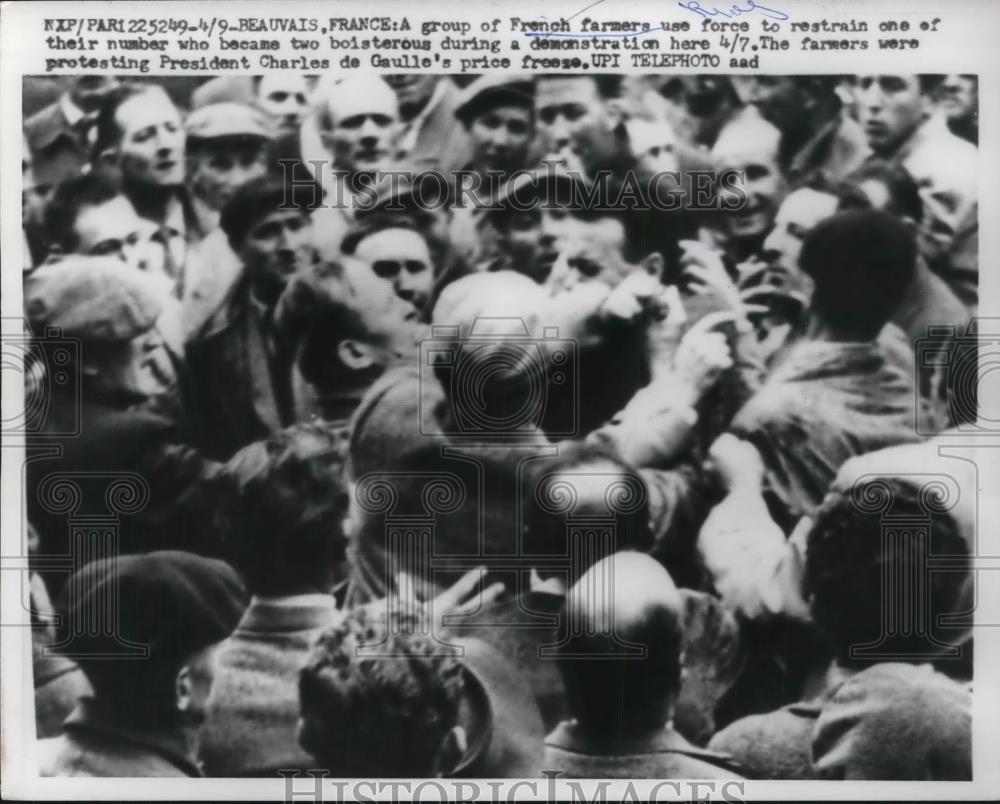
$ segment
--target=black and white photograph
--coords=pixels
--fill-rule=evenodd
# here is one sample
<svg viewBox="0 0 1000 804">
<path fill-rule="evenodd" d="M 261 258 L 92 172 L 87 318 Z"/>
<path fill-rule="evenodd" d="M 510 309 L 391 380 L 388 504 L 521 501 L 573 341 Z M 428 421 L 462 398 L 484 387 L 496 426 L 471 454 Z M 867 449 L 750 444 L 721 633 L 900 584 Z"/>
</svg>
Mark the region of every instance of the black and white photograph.
<svg viewBox="0 0 1000 804">
<path fill-rule="evenodd" d="M 4 95 L 4 166 L 21 154 L 20 240 L 4 203 L 4 447 L 3 492 L 5 571 L 4 698 L 21 697 L 17 729 L 5 723 L 4 752 L 17 739 L 36 779 L 141 779 L 128 795 L 148 798 L 167 777 L 282 782 L 286 800 L 320 800 L 320 780 L 368 780 L 351 795 L 401 801 L 378 780 L 439 780 L 425 795 L 491 798 L 487 787 L 441 787 L 452 780 L 535 780 L 525 794 L 549 798 L 564 779 L 660 782 L 636 800 L 696 799 L 751 800 L 758 782 L 981 782 L 981 724 L 998 713 L 972 704 L 996 667 L 974 659 L 993 573 L 982 562 L 992 492 L 978 458 L 1000 446 L 984 410 L 1000 327 L 980 295 L 980 192 L 990 184 L 979 102 L 997 83 L 934 41 L 951 19 L 931 3 L 894 14 L 832 13 L 796 3 L 621 5 L 609 1 L 534 12 L 466 3 L 467 28 L 442 7 L 230 4 L 152 4 L 143 26 L 119 4 L 37 4 L 38 70 L 3 65 L 20 98 Z M 765 68 L 780 36 L 815 70 Z M 162 56 L 157 41 L 209 41 L 207 52 Z M 277 49 L 278 28 L 318 43 Z"/>
</svg>

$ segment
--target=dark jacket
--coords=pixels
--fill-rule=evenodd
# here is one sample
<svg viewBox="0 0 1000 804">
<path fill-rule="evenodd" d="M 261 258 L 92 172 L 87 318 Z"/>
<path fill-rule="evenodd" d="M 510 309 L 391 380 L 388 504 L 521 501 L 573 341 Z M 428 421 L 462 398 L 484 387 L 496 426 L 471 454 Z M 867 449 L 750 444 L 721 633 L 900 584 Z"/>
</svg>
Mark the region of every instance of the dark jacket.
<svg viewBox="0 0 1000 804">
<path fill-rule="evenodd" d="M 575 721 L 564 721 L 546 738 L 545 771 L 560 771 L 568 778 L 599 778 L 712 779 L 730 780 L 742 778 L 727 757 L 694 747 L 675 731 L 665 728 L 640 737 L 603 736 L 599 739 L 586 733 Z"/>
<path fill-rule="evenodd" d="M 146 407 L 123 409 L 85 401 L 79 409 L 79 434 L 42 435 L 32 441 L 26 466 L 28 516 L 40 535 L 38 570 L 54 599 L 73 568 L 72 561 L 89 554 L 73 548 L 73 524 L 88 516 L 111 517 L 116 525 L 119 555 L 159 549 L 186 549 L 214 555 L 212 518 L 213 488 L 221 467 L 184 443 L 175 422 Z M 66 495 L 67 487 L 76 493 Z"/>
<path fill-rule="evenodd" d="M 279 769 L 308 770 L 316 763 L 297 743 L 297 726 L 299 715 L 298 678 L 313 642 L 320 632 L 335 623 L 339 616 L 332 596 L 328 605 L 309 603 L 283 605 L 254 598 L 233 635 L 221 646 L 208 719 L 201 733 L 200 752 L 206 775 L 219 777 L 276 776 Z"/>
<path fill-rule="evenodd" d="M 94 698 L 84 698 L 75 712 L 66 722 L 63 736 L 37 742 L 39 775 L 44 777 L 61 776 L 94 777 L 198 777 L 202 775 L 188 738 L 178 729 L 151 730 L 136 728 L 121 722 L 120 712 L 107 712 Z"/>
<path fill-rule="evenodd" d="M 258 311 L 253 306 L 248 282 L 244 279 L 234 285 L 219 307 L 188 342 L 186 352 L 185 400 L 195 443 L 207 456 L 225 461 L 244 445 L 266 438 L 294 422 L 289 377 L 290 363 L 262 332 Z"/>
<path fill-rule="evenodd" d="M 87 148 L 65 117 L 61 104 L 58 100 L 24 121 L 24 132 L 32 154 L 34 175 L 39 186 L 46 188 L 78 175 L 88 160 Z"/>
</svg>

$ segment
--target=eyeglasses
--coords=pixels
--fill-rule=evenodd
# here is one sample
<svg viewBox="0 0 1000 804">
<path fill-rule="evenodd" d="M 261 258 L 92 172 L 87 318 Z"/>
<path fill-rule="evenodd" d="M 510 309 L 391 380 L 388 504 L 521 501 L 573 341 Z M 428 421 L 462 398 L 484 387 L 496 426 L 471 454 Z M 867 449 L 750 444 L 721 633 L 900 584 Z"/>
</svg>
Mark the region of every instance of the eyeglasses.
<svg viewBox="0 0 1000 804">
<path fill-rule="evenodd" d="M 419 260 L 378 260 L 372 263 L 372 267 L 376 275 L 384 279 L 390 279 L 396 277 L 404 270 L 410 274 L 416 274 L 427 270 L 427 265 L 423 262 Z"/>
</svg>

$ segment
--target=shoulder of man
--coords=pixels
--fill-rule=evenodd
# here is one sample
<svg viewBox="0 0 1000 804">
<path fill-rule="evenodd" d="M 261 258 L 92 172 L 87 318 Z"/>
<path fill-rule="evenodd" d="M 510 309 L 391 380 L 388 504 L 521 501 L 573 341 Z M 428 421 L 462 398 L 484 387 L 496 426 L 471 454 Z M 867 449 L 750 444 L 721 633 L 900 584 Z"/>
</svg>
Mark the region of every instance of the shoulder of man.
<svg viewBox="0 0 1000 804">
<path fill-rule="evenodd" d="M 741 767 L 748 778 L 767 779 L 816 779 L 811 760 L 811 743 L 812 733 L 821 710 L 819 706 L 793 705 L 764 714 L 752 715 L 733 722 L 717 733 L 708 743 L 707 750 L 731 757 Z"/>
</svg>

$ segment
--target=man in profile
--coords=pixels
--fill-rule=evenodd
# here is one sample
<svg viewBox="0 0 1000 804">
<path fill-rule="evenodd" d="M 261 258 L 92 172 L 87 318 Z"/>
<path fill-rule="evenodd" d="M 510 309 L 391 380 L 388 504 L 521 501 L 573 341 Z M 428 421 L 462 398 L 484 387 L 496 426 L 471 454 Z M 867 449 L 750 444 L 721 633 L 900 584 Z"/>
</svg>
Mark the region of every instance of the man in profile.
<svg viewBox="0 0 1000 804">
<path fill-rule="evenodd" d="M 59 608 L 63 618 L 62 642 L 55 649 L 75 655 L 95 694 L 82 698 L 75 712 L 65 722 L 63 735 L 38 743 L 40 776 L 113 777 L 202 777 L 197 757 L 199 732 L 206 717 L 215 678 L 215 656 L 220 642 L 230 636 L 247 604 L 247 593 L 235 571 L 224 562 L 178 551 L 158 551 L 139 556 L 114 556 L 89 563 L 73 576 Z M 111 599 L 117 601 L 115 629 L 87 629 L 82 623 Z"/>
</svg>

